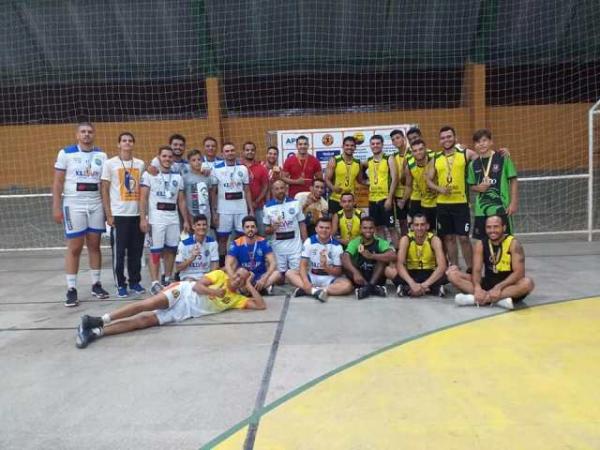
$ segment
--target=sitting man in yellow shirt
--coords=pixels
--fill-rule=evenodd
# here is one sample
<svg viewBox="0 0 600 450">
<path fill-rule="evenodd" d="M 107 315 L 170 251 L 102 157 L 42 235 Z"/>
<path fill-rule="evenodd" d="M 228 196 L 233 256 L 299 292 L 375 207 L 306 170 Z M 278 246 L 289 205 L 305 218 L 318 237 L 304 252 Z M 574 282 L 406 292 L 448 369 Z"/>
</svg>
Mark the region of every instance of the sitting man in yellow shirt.
<svg viewBox="0 0 600 450">
<path fill-rule="evenodd" d="M 362 213 L 361 209 L 356 208 L 354 195 L 350 192 L 346 192 L 341 195 L 340 203 L 343 208 L 332 216 L 332 234 L 336 240 L 341 243 L 344 248 L 348 245 L 349 241 L 361 235 L 361 219 Z"/>
<path fill-rule="evenodd" d="M 208 273 L 196 281 L 188 281 L 173 283 L 159 293 L 142 301 L 132 303 L 98 317 L 84 315 L 77 330 L 76 343 L 77 348 L 85 348 L 90 343 L 103 336 L 114 335 L 165 324 L 172 322 L 180 322 L 189 318 L 218 313 L 230 309 L 246 309 L 260 310 L 266 308 L 266 304 L 260 294 L 252 284 L 252 277 L 250 272 L 243 268 L 238 268 L 231 279 L 223 270 L 215 270 Z M 251 294 L 250 299 L 239 292 L 243 288 Z"/>
</svg>

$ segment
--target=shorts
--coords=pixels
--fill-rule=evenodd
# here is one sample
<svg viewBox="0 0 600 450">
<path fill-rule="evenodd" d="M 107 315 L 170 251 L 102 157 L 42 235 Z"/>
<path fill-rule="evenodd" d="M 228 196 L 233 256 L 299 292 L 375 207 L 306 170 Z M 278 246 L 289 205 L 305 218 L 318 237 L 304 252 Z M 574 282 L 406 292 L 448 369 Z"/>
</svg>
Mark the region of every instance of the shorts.
<svg viewBox="0 0 600 450">
<path fill-rule="evenodd" d="M 416 283 L 420 284 L 426 281 L 431 275 L 435 271 L 432 269 L 408 269 L 407 271 L 411 277 Z M 438 295 L 440 287 L 448 283 L 446 275 L 443 275 L 442 277 L 430 286 L 430 292 L 434 295 Z M 408 284 L 405 280 L 400 277 L 402 286 L 408 286 Z"/>
<path fill-rule="evenodd" d="M 395 225 L 395 219 L 393 213 L 393 208 L 389 210 L 385 209 L 384 204 L 386 200 L 382 200 L 375 202 L 369 202 L 369 214 L 375 221 L 375 226 L 385 226 L 392 229 Z"/>
<path fill-rule="evenodd" d="M 232 231 L 236 231 L 238 233 L 243 234 L 242 219 L 248 214 L 244 213 L 240 214 L 235 214 L 219 213 L 219 224 L 217 228 L 217 236 L 228 236 Z"/>
<path fill-rule="evenodd" d="M 478 216 L 474 218 L 473 234 L 472 235 L 474 239 L 482 240 L 486 235 L 485 228 L 485 224 L 487 217 L 483 216 Z M 503 222 L 506 226 L 506 234 L 512 234 L 512 229 L 511 222 L 512 222 L 508 216 L 504 214 L 497 214 L 502 218 Z"/>
<path fill-rule="evenodd" d="M 332 216 L 342 209 L 341 205 L 340 205 L 339 201 L 334 200 L 329 198 L 328 203 L 328 207 L 329 215 Z"/>
<path fill-rule="evenodd" d="M 455 235 L 464 236 L 468 236 L 470 231 L 470 211 L 467 203 L 460 204 L 437 204 L 437 232 L 438 236 Z"/>
<path fill-rule="evenodd" d="M 410 200 L 409 213 L 410 217 L 413 219 L 415 215 L 423 213 L 420 200 Z"/>
<path fill-rule="evenodd" d="M 205 314 L 199 307 L 198 303 L 194 301 L 194 294 L 192 290 L 194 282 L 180 282 L 171 284 L 163 292 L 167 297 L 169 305 L 168 309 L 159 309 L 153 311 L 157 318 L 160 326 L 172 322 L 180 322 L 193 317 L 199 317 Z"/>
<path fill-rule="evenodd" d="M 65 233 L 65 237 L 69 239 L 83 236 L 88 233 L 96 233 L 101 234 L 106 231 L 105 218 L 102 203 L 98 199 L 98 202 L 92 202 L 85 204 L 80 204 L 65 201 L 63 205 L 63 210 Z"/>
<path fill-rule="evenodd" d="M 286 272 L 288 270 L 299 270 L 301 257 L 301 253 L 288 255 L 283 255 L 275 253 L 277 264 L 277 270 L 282 273 Z"/>
<path fill-rule="evenodd" d="M 314 287 L 325 288 L 334 282 L 338 278 L 330 275 L 317 275 L 310 272 L 308 274 L 308 278 L 311 283 Z"/>
<path fill-rule="evenodd" d="M 158 253 L 165 249 L 176 250 L 179 244 L 180 236 L 179 223 L 173 223 L 169 224 L 151 224 L 149 233 L 148 234 L 149 245 L 151 253 Z"/>
<path fill-rule="evenodd" d="M 395 215 L 397 220 L 401 221 L 405 221 L 407 218 L 409 207 L 409 200 L 405 203 L 403 209 L 399 207 L 398 202 L 403 199 L 401 198 L 396 197 L 394 200 L 395 206 Z"/>
<path fill-rule="evenodd" d="M 437 208 L 435 207 L 425 207 L 421 206 L 421 210 L 422 214 L 424 214 L 429 224 L 429 229 L 433 232 L 435 232 L 437 228 Z"/>
<path fill-rule="evenodd" d="M 495 274 L 492 276 L 484 276 L 481 280 L 480 284 L 482 289 L 486 291 L 490 290 L 497 284 L 501 282 L 509 276 L 511 272 L 508 272 L 504 274 Z M 526 295 L 514 298 L 513 297 L 513 302 L 519 302 L 526 298 L 527 294 Z"/>
</svg>

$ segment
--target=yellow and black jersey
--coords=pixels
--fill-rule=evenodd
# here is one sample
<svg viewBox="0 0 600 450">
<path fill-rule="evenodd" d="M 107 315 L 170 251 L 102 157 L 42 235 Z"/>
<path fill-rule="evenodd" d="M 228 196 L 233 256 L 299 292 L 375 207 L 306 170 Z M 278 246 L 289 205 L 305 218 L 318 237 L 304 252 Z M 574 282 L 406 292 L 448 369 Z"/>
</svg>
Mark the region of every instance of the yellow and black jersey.
<svg viewBox="0 0 600 450">
<path fill-rule="evenodd" d="M 369 201 L 374 202 L 384 200 L 388 197 L 391 181 L 389 156 L 382 153 L 382 158 L 378 161 L 371 156 L 367 161 L 367 174 L 369 178 Z M 392 159 L 393 163 L 396 162 Z"/>
<path fill-rule="evenodd" d="M 410 231 L 407 236 L 409 240 L 409 244 L 406 257 L 406 267 L 408 270 L 433 269 L 437 268 L 437 261 L 431 243 L 434 235 L 429 231 L 422 245 L 417 244 L 414 232 Z"/>
<path fill-rule="evenodd" d="M 333 185 L 342 189 L 342 193 L 347 192 L 355 193 L 357 177 L 361 169 L 359 160 L 355 158 L 348 164 L 340 154 L 335 157 L 335 164 L 333 174 Z M 341 197 L 341 193 L 334 192 L 330 194 L 330 199 L 340 202 Z"/>
<path fill-rule="evenodd" d="M 434 159 L 434 164 L 439 186 L 447 186 L 451 187 L 451 194 L 437 194 L 437 204 L 460 204 L 468 202 L 466 186 L 466 178 L 468 163 L 466 152 L 455 147 L 452 153 L 448 155 L 443 152 L 435 154 Z"/>
</svg>

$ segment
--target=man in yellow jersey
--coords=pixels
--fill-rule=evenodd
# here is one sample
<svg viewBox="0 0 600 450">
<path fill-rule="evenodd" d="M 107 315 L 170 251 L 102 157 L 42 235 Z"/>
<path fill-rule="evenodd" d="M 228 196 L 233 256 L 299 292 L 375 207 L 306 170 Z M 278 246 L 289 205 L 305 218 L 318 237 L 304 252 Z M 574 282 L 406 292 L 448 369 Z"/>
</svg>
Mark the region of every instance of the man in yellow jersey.
<svg viewBox="0 0 600 450">
<path fill-rule="evenodd" d="M 405 235 L 408 231 L 407 224 L 407 217 L 409 204 L 409 200 L 411 196 L 412 184 L 408 182 L 408 169 L 406 165 L 406 160 L 410 155 L 410 149 L 407 144 L 403 130 L 394 129 L 390 134 L 391 140 L 397 151 L 393 154 L 396 164 L 396 168 L 398 176 L 398 180 L 394 194 L 395 210 L 395 216 L 399 223 L 401 235 Z"/>
<path fill-rule="evenodd" d="M 398 240 L 398 234 L 395 228 L 395 222 L 393 212 L 394 193 L 398 181 L 395 161 L 383 153 L 383 137 L 380 135 L 373 135 L 370 140 L 370 147 L 373 155 L 361 164 L 366 168 L 369 179 L 369 216 L 375 219 L 378 234 L 382 237 L 386 236 L 385 230 L 389 228 L 393 244 L 397 244 Z"/>
<path fill-rule="evenodd" d="M 408 170 L 407 177 L 407 183 L 411 183 L 412 187 L 410 200 L 409 215 L 411 218 L 418 214 L 425 215 L 432 231 L 436 230 L 436 206 L 437 192 L 428 187 L 426 179 L 426 172 L 428 163 L 433 160 L 433 154 L 428 152 L 425 142 L 421 139 L 415 139 L 413 145 L 411 155 L 406 158 L 406 165 Z"/>
<path fill-rule="evenodd" d="M 77 330 L 76 343 L 77 348 L 84 348 L 99 337 L 118 334 L 184 320 L 191 318 L 222 312 L 229 309 L 253 309 L 258 310 L 265 309 L 266 305 L 261 295 L 252 284 L 252 277 L 249 271 L 243 268 L 238 268 L 235 272 L 233 277 L 229 277 L 223 270 L 216 270 L 208 273 L 198 280 L 173 283 L 157 294 L 144 300 L 129 304 L 99 317 L 84 315 Z M 240 293 L 242 287 L 251 294 L 250 299 Z"/>
<path fill-rule="evenodd" d="M 346 136 L 343 141 L 341 154 L 333 157 L 329 160 L 326 170 L 325 181 L 327 186 L 331 192 L 328 205 L 329 213 L 333 216 L 341 209 L 340 200 L 342 192 L 348 192 L 355 194 L 357 181 L 362 184 L 365 184 L 360 165 L 360 161 L 353 156 L 356 149 L 356 142 L 354 136 Z"/>
<path fill-rule="evenodd" d="M 406 134 L 406 137 L 408 141 L 409 147 L 412 148 L 412 144 L 415 140 L 424 138 L 422 137 L 422 133 L 420 129 L 421 128 L 416 127 L 410 127 Z"/>
<path fill-rule="evenodd" d="M 441 241 L 438 237 L 429 231 L 429 225 L 426 217 L 422 214 L 416 214 L 412 223 L 412 231 L 401 238 L 395 268 L 389 266 L 386 270 L 386 276 L 393 281 L 397 288 L 396 294 L 400 297 L 407 295 L 414 297 L 419 297 L 427 295 L 436 295 L 442 297 L 446 294 L 443 285 L 447 283 L 445 273 L 447 265 Z"/>
<path fill-rule="evenodd" d="M 512 236 L 506 234 L 506 227 L 501 216 L 493 215 L 487 218 L 485 224 L 486 236 L 481 240 L 476 241 L 474 248 L 473 270 L 472 274 L 462 273 L 457 266 L 452 266 L 448 269 L 447 274 L 449 281 L 463 293 L 455 295 L 455 303 L 460 306 L 477 305 L 494 305 L 508 309 L 513 309 L 515 303 L 523 300 L 534 288 L 534 283 L 532 279 L 525 276 L 525 256 L 521 244 Z M 482 269 L 484 274 L 482 279 Z"/>
<path fill-rule="evenodd" d="M 362 213 L 360 209 L 355 207 L 355 199 L 353 194 L 349 192 L 342 193 L 340 202 L 342 207 L 342 209 L 332 216 L 332 234 L 336 240 L 341 243 L 343 247 L 347 246 L 349 241 L 360 235 L 360 225 Z"/>
</svg>

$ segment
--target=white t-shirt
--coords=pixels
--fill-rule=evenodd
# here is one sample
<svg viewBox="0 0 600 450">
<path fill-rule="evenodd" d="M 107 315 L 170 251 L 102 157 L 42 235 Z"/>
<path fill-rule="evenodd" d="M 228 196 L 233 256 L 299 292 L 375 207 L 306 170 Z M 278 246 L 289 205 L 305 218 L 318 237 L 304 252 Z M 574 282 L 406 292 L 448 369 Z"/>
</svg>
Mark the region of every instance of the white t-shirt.
<svg viewBox="0 0 600 450">
<path fill-rule="evenodd" d="M 179 217 L 177 209 L 177 201 L 179 193 L 184 190 L 184 184 L 181 175 L 174 173 L 165 173 L 161 172 L 155 176 L 151 175 L 149 172 L 145 172 L 142 177 L 141 185 L 150 188 L 148 203 L 148 216 L 150 224 L 161 224 L 166 225 L 175 224 L 179 224 Z"/>
<path fill-rule="evenodd" d="M 145 167 L 144 161 L 134 158 L 128 161 L 121 160 L 119 156 L 116 156 L 107 160 L 104 164 L 101 179 L 110 182 L 110 203 L 113 216 L 139 216 L 139 206 L 141 177 Z"/>
<path fill-rule="evenodd" d="M 97 148 L 87 151 L 81 151 L 77 145 L 71 145 L 59 151 L 54 167 L 58 170 L 65 172 L 65 179 L 63 191 L 63 195 L 65 199 L 72 203 L 87 203 L 91 200 L 96 201 L 101 203 L 100 183 L 103 165 L 107 158 L 107 154 Z"/>
<path fill-rule="evenodd" d="M 197 279 L 211 271 L 211 262 L 219 262 L 218 245 L 214 238 L 206 236 L 202 244 L 197 243 L 195 236 L 193 235 L 179 243 L 175 263 L 180 263 L 190 258 L 194 247 L 200 245 L 200 253 L 186 269 L 180 272 L 180 278 L 183 279 L 189 277 Z"/>
<path fill-rule="evenodd" d="M 324 254 L 327 258 L 327 265 L 337 266 L 341 267 L 341 256 L 343 252 L 343 247 L 337 240 L 330 238 L 324 245 L 319 239 L 317 235 L 315 234 L 305 240 L 303 245 L 302 258 L 310 260 L 310 270 L 318 270 L 322 268 L 321 261 L 321 255 Z"/>
<path fill-rule="evenodd" d="M 225 161 L 218 161 L 214 166 L 211 175 L 215 178 L 218 191 L 217 206 L 217 212 L 221 214 L 246 214 L 248 210 L 246 201 L 244 188 L 249 184 L 249 176 L 247 167 L 241 164 L 227 165 Z"/>
<path fill-rule="evenodd" d="M 281 222 L 279 227 L 273 236 L 274 240 L 271 243 L 273 249 L 276 254 L 285 255 L 299 254 L 302 250 L 302 240 L 301 240 L 299 223 L 304 222 L 305 217 L 297 200 L 290 198 L 286 198 L 283 202 L 273 199 L 269 200 L 265 205 L 263 212 L 263 224 L 272 226 L 277 222 Z"/>
</svg>

